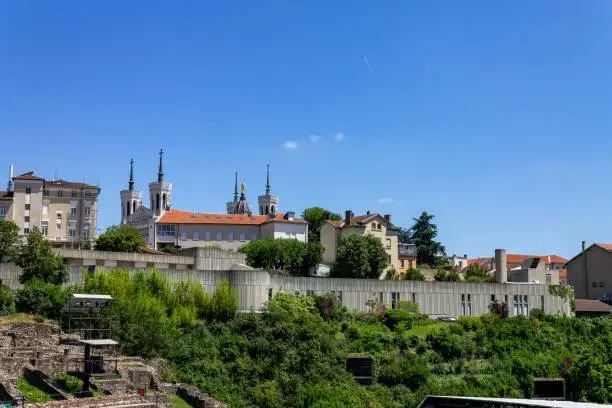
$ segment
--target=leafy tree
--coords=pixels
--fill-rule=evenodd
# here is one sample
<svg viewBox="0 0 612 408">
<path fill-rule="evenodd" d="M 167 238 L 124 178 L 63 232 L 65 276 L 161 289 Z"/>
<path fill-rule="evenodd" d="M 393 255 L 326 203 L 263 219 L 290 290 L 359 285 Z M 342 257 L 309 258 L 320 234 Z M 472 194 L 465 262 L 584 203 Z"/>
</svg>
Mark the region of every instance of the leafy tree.
<svg viewBox="0 0 612 408">
<path fill-rule="evenodd" d="M 293 239 L 282 239 L 266 238 L 263 239 L 251 241 L 240 248 L 240 251 L 246 254 L 247 264 L 252 267 L 273 270 L 284 271 L 292 275 L 297 276 L 307 274 L 309 269 L 320 262 L 322 258 L 323 246 L 318 242 L 312 242 L 306 243 Z"/>
<path fill-rule="evenodd" d="M 413 218 L 414 224 L 410 230 L 410 243 L 416 244 L 417 252 L 417 263 L 435 266 L 438 255 L 445 254 L 445 248 L 441 243 L 435 240 L 438 234 L 437 227 L 432 221 L 435 216 L 424 212 L 417 218 Z"/>
<path fill-rule="evenodd" d="M 461 281 L 461 277 L 455 270 L 438 269 L 435 274 L 434 276 L 434 280 L 438 281 L 442 281 L 457 282 Z"/>
<path fill-rule="evenodd" d="M 55 253 L 52 248 L 50 243 L 44 239 L 37 227 L 34 227 L 30 232 L 27 237 L 26 243 L 19 248 L 15 261 L 16 264 L 22 268 L 22 273 L 20 277 L 20 282 L 25 283 L 33 279 L 37 279 L 48 284 L 63 284 L 67 279 L 67 271 L 63 264 L 62 258 Z"/>
<path fill-rule="evenodd" d="M 137 252 L 142 247 L 147 246 L 144 239 L 138 230 L 128 225 L 115 226 L 117 225 L 107 228 L 106 232 L 100 235 L 97 239 L 94 246 L 95 250 L 103 251 L 126 252 Z"/>
<path fill-rule="evenodd" d="M 388 265 L 388 257 L 380 240 L 375 237 L 370 235 L 351 234 L 343 237 L 338 247 L 336 263 L 332 271 L 332 276 L 339 277 L 352 278 L 378 279 L 384 270 Z"/>
<path fill-rule="evenodd" d="M 15 311 L 15 296 L 12 290 L 6 285 L 0 284 L 0 316 L 13 314 Z"/>
<path fill-rule="evenodd" d="M 16 311 L 23 313 L 30 313 L 56 320 L 60 318 L 64 307 L 73 288 L 64 288 L 60 285 L 48 284 L 38 279 L 34 278 L 27 281 L 22 289 L 17 292 L 16 301 Z"/>
<path fill-rule="evenodd" d="M 162 248 L 162 252 L 164 252 L 172 255 L 177 254 L 180 250 L 181 249 L 172 244 L 168 244 Z"/>
<path fill-rule="evenodd" d="M 399 230 L 398 235 L 398 239 L 399 243 L 411 243 L 412 241 L 411 242 L 412 237 L 411 230 L 406 228 L 400 227 Z"/>
<path fill-rule="evenodd" d="M 419 281 L 423 281 L 426 279 L 423 273 L 419 270 L 414 268 L 410 268 L 403 274 L 402 279 L 405 280 Z"/>
<path fill-rule="evenodd" d="M 481 265 L 477 264 L 472 264 L 466 268 L 464 274 L 466 282 L 488 282 L 492 283 L 495 282 L 495 278 Z"/>
<path fill-rule="evenodd" d="M 13 222 L 0 219 L 0 263 L 7 261 L 15 255 L 18 245 L 18 237 L 19 227 Z"/>
<path fill-rule="evenodd" d="M 325 209 L 321 207 L 311 207 L 303 210 L 302 216 L 308 223 L 308 227 L 309 241 L 320 241 L 320 230 L 329 213 L 329 219 L 334 221 L 338 221 L 342 219 L 340 215 L 335 213 L 332 213 Z"/>
</svg>

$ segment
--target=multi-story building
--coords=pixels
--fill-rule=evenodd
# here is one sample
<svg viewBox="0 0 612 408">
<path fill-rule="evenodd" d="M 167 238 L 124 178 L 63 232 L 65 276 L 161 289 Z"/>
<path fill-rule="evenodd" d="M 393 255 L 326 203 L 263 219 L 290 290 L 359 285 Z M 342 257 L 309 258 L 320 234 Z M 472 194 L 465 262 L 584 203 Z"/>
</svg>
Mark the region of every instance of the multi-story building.
<svg viewBox="0 0 612 408">
<path fill-rule="evenodd" d="M 582 251 L 567 262 L 567 283 L 574 287 L 575 295 L 576 299 L 604 299 L 608 301 L 612 300 L 612 244 L 608 243 L 595 243 L 587 247 L 583 243 L 583 247 Z"/>
<path fill-rule="evenodd" d="M 417 249 L 414 244 L 398 243 L 398 259 L 397 272 L 401 274 L 405 273 L 409 269 L 416 268 L 417 262 Z"/>
<path fill-rule="evenodd" d="M 342 237 L 352 234 L 372 235 L 380 239 L 387 253 L 389 266 L 387 270 L 398 266 L 398 228 L 391 223 L 391 214 L 382 215 L 368 212 L 364 215 L 355 216 L 349 209 L 345 213 L 345 219 L 341 221 L 336 221 L 326 220 L 322 225 L 320 234 L 322 243 L 325 249 L 323 255 L 323 263 L 332 264 L 336 262 L 337 250 L 339 244 Z"/>
<path fill-rule="evenodd" d="M 28 234 L 32 228 L 37 227 L 45 238 L 55 245 L 66 246 L 81 246 L 88 243 L 95 238 L 96 232 L 98 197 L 100 193 L 100 188 L 86 183 L 66 181 L 62 179 L 49 180 L 36 176 L 32 171 L 13 177 L 11 165 L 9 185 L 7 191 L 0 192 L 0 218 L 12 221 L 18 226 L 20 237 Z"/>
<path fill-rule="evenodd" d="M 241 183 L 240 194 L 238 194 L 238 181 L 236 173 L 234 192 L 234 200 L 227 203 L 227 214 L 197 213 L 172 209 L 172 184 L 164 181 L 163 160 L 163 151 L 160 151 L 159 167 L 157 181 L 149 184 L 150 209 L 143 205 L 142 193 L 134 190 L 134 173 L 133 160 L 130 164 L 130 177 L 127 190 L 120 191 L 121 205 L 121 223 L 130 225 L 139 230 L 145 239 L 149 247 L 158 250 L 170 244 L 182 248 L 217 246 L 229 250 L 236 250 L 249 241 L 267 237 L 295 239 L 306 243 L 308 236 L 307 222 L 294 217 L 294 212 L 290 211 L 283 213 L 277 211 L 278 197 L 270 195 L 269 168 L 267 173 L 266 192 L 258 198 L 260 215 L 253 215 L 247 199 L 244 182 Z"/>
</svg>

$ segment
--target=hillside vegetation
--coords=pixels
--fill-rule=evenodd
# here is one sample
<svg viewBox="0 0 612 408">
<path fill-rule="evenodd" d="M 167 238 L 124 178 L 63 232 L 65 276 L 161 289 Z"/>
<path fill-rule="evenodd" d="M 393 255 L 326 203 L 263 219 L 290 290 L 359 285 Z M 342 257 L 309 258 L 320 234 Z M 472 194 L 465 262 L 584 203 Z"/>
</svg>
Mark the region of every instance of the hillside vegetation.
<svg viewBox="0 0 612 408">
<path fill-rule="evenodd" d="M 389 311 L 373 302 L 369 305 L 372 312 L 363 314 L 348 313 L 332 295 L 316 297 L 296 296 L 277 293 L 268 306 L 270 313 L 235 315 L 236 297 L 227 285 L 221 285 L 213 296 L 207 296 L 199 285 L 187 283 L 172 285 L 160 274 L 137 274 L 131 277 L 125 272 L 117 271 L 110 274 L 96 274 L 86 282 L 86 291 L 112 294 L 116 300 L 113 312 L 124 354 L 165 358 L 164 375 L 171 379 L 194 384 L 218 399 L 228 402 L 234 407 L 415 407 L 426 394 L 444 394 L 498 397 L 530 397 L 533 377 L 564 377 L 572 399 L 596 402 L 612 402 L 612 319 L 580 319 L 546 316 L 536 310 L 530 318 L 520 317 L 502 319 L 493 314 L 479 318 L 462 318 L 456 323 L 437 322 L 419 315 L 417 305 L 402 301 L 401 310 Z M 360 387 L 344 369 L 345 357 L 350 353 L 370 354 L 376 361 L 376 386 Z"/>
</svg>

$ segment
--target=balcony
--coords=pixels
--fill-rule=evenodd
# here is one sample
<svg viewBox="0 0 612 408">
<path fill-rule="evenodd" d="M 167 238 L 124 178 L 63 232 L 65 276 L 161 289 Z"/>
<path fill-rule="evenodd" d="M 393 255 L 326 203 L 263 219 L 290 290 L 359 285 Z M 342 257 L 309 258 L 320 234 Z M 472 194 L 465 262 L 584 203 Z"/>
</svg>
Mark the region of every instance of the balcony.
<svg viewBox="0 0 612 408">
<path fill-rule="evenodd" d="M 415 245 L 413 244 L 398 243 L 398 255 L 401 256 L 409 256 L 416 257 L 417 255 L 417 250 Z"/>
</svg>

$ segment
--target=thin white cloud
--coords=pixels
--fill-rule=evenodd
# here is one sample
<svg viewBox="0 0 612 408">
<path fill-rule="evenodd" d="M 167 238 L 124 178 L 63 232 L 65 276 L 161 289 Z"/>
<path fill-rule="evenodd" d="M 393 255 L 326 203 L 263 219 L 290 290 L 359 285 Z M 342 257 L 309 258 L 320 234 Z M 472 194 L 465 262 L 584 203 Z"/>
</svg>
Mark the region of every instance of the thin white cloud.
<svg viewBox="0 0 612 408">
<path fill-rule="evenodd" d="M 23 106 L 25 106 L 25 103 L 21 100 L 11 95 L 9 98 L 10 100 L 19 104 Z"/>
<path fill-rule="evenodd" d="M 345 139 L 345 135 L 342 133 L 339 132 L 334 135 L 334 140 L 339 142 Z"/>
<path fill-rule="evenodd" d="M 404 202 L 403 200 L 399 200 L 388 197 L 382 197 L 384 198 L 379 198 L 377 201 L 377 203 L 382 204 L 403 204 Z"/>
<path fill-rule="evenodd" d="M 281 145 L 282 148 L 286 150 L 296 150 L 298 147 L 298 142 L 296 141 L 287 141 Z"/>
<path fill-rule="evenodd" d="M 363 60 L 365 64 L 368 68 L 371 72 L 372 70 L 372 68 L 369 61 L 367 57 L 366 58 L 364 55 Z"/>
<path fill-rule="evenodd" d="M 323 137 L 315 134 L 311 134 L 310 133 L 309 138 L 312 143 L 317 143 L 321 141 Z"/>
</svg>

